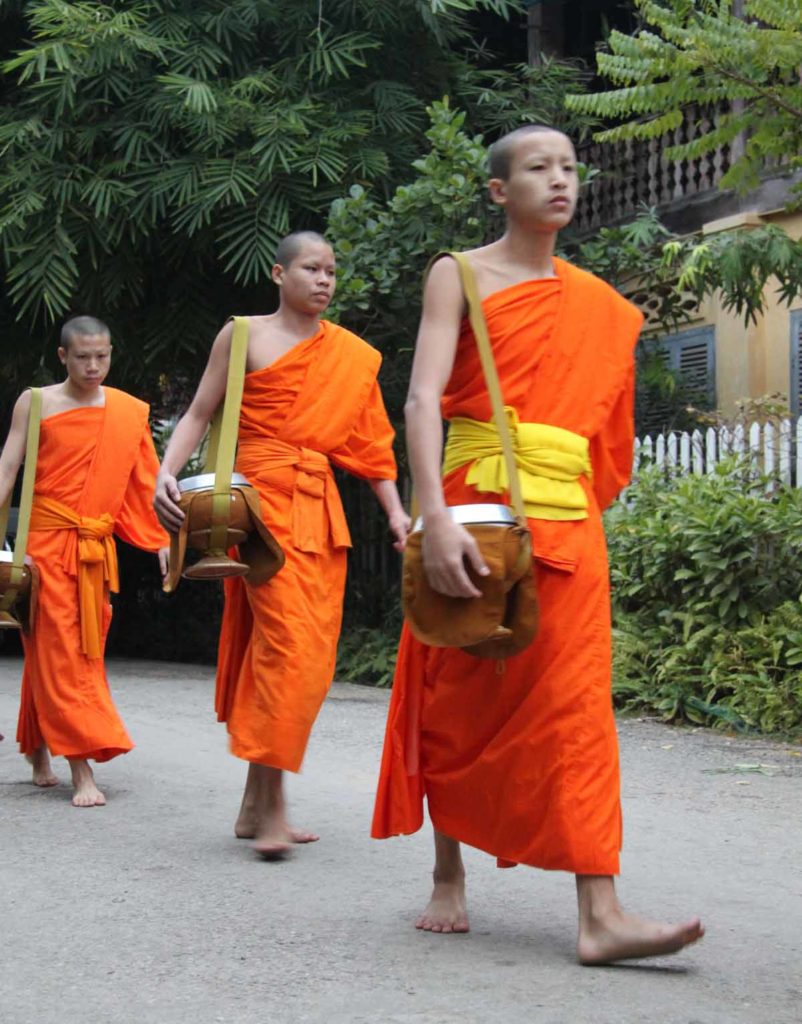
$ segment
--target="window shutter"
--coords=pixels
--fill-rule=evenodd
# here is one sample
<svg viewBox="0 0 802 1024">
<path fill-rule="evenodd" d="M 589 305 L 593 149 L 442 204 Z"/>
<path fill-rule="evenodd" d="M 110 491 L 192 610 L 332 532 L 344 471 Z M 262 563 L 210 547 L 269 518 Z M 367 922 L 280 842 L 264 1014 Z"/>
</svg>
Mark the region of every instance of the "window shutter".
<svg viewBox="0 0 802 1024">
<path fill-rule="evenodd" d="M 653 433 L 663 431 L 676 417 L 678 401 L 683 405 L 691 404 L 706 407 L 715 407 L 715 337 L 713 325 L 688 330 L 675 335 L 647 342 L 650 351 L 664 359 L 667 365 L 680 376 L 681 398 L 662 401 L 651 396 L 647 402 L 645 395 L 636 400 L 636 417 L 638 433 Z"/>
<path fill-rule="evenodd" d="M 792 415 L 799 416 L 802 411 L 802 309 L 791 313 L 791 336 L 790 340 L 791 362 L 791 369 L 789 387 L 789 404 Z"/>
<path fill-rule="evenodd" d="M 674 339 L 671 363 L 673 368 L 679 372 L 683 383 L 690 394 L 698 396 L 697 401 L 702 401 L 715 405 L 714 343 L 714 329 L 711 327 L 685 332 Z"/>
</svg>

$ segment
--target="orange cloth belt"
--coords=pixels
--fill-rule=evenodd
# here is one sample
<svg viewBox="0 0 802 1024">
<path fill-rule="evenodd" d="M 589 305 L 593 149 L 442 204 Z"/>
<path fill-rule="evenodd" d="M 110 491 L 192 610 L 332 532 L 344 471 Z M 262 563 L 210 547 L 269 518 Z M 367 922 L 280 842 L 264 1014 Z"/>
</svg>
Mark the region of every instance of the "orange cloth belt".
<svg viewBox="0 0 802 1024">
<path fill-rule="evenodd" d="M 82 652 L 90 659 L 102 657 L 103 611 L 106 586 L 112 592 L 119 592 L 119 582 L 116 546 L 113 539 L 114 521 L 107 512 L 96 518 L 81 516 L 72 509 L 55 499 L 34 495 L 30 525 L 32 531 L 75 529 L 77 544 L 72 555 L 68 554 L 64 566 L 65 571 L 77 577 L 78 587 Z"/>
<path fill-rule="evenodd" d="M 241 441 L 239 449 L 245 475 L 249 476 L 247 462 L 258 460 L 259 474 L 268 486 L 287 487 L 289 481 L 283 478 L 282 470 L 295 469 L 292 486 L 292 536 L 295 547 L 301 551 L 320 554 L 326 550 L 329 534 L 333 547 L 350 547 L 351 540 L 341 501 L 327 456 L 316 450 L 290 444 L 274 438 L 261 438 Z"/>
</svg>

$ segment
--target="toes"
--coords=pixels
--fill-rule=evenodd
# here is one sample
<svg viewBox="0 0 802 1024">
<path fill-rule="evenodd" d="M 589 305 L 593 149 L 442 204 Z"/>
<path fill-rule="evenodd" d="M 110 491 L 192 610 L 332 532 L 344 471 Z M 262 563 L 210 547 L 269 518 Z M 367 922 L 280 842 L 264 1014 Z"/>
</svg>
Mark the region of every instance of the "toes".
<svg viewBox="0 0 802 1024">
<path fill-rule="evenodd" d="M 296 830 L 290 830 L 291 841 L 296 844 L 304 844 L 313 843 L 319 841 L 320 837 L 318 834 Z"/>
<path fill-rule="evenodd" d="M 106 802 L 105 795 L 97 791 L 93 793 L 82 792 L 74 794 L 72 801 L 73 806 L 81 808 L 87 808 L 97 806 L 105 806 Z"/>
</svg>

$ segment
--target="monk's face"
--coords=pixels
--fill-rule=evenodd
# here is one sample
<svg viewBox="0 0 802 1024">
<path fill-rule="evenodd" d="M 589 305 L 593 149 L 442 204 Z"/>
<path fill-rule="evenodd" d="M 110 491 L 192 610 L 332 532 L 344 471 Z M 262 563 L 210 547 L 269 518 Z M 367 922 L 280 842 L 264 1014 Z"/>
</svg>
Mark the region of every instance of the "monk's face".
<svg viewBox="0 0 802 1024">
<path fill-rule="evenodd" d="M 316 316 L 322 314 L 331 302 L 336 287 L 336 266 L 333 250 L 326 243 L 310 240 L 302 243 L 301 249 L 288 266 L 284 267 L 278 264 L 273 268 L 273 280 L 279 285 L 282 304 L 299 312 Z"/>
<path fill-rule="evenodd" d="M 516 145 L 512 155 L 509 176 L 506 180 L 497 178 L 489 182 L 491 198 L 505 209 L 508 218 L 534 230 L 557 231 L 569 224 L 574 212 L 578 193 L 578 180 L 575 151 L 569 139 L 557 130 L 523 135 Z"/>
<path fill-rule="evenodd" d="M 109 372 L 112 346 L 108 335 L 74 335 L 66 348 L 62 347 L 58 349 L 59 359 L 66 368 L 68 377 L 73 385 L 84 391 L 90 391 L 97 388 L 102 384 Z"/>
</svg>

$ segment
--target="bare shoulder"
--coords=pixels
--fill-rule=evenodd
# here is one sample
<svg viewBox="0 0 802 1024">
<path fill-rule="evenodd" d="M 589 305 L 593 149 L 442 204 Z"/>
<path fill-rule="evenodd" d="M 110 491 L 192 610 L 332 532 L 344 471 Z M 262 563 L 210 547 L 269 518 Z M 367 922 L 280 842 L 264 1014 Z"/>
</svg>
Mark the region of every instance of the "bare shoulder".
<svg viewBox="0 0 802 1024">
<path fill-rule="evenodd" d="M 472 250 L 466 253 L 475 275 L 478 291 L 482 299 L 511 283 L 511 268 L 498 241 Z"/>
<path fill-rule="evenodd" d="M 456 261 L 448 256 L 443 256 L 431 266 L 427 275 L 424 287 L 424 306 L 428 308 L 448 307 L 457 305 L 462 309 L 462 289 L 459 271 Z"/>
<path fill-rule="evenodd" d="M 229 319 L 220 329 L 215 338 L 212 347 L 212 353 L 224 353 L 227 355 L 230 349 L 233 332 L 233 319 Z"/>
<path fill-rule="evenodd" d="M 13 415 L 14 419 L 27 419 L 31 408 L 32 394 L 33 388 L 26 388 L 19 396 L 14 406 Z M 42 386 L 39 390 L 42 392 L 43 404 L 43 410 L 47 410 L 61 390 L 60 384 Z"/>
<path fill-rule="evenodd" d="M 13 412 L 14 416 L 21 415 L 27 416 L 30 410 L 32 394 L 32 390 L 28 388 L 21 393 L 16 401 Z"/>
</svg>

